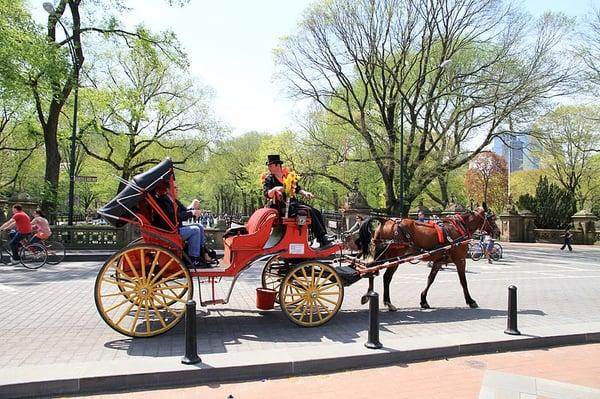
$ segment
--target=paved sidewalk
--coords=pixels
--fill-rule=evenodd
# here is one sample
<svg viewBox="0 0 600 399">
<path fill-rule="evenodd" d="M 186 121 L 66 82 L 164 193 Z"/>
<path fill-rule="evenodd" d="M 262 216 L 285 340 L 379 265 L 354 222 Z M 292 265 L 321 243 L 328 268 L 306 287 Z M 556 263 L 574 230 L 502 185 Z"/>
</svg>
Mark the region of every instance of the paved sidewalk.
<svg viewBox="0 0 600 399">
<path fill-rule="evenodd" d="M 368 311 L 359 301 L 366 288 L 366 280 L 347 288 L 342 309 L 330 323 L 318 328 L 306 329 L 295 326 L 279 311 L 260 312 L 254 309 L 255 288 L 260 285 L 260 265 L 253 266 L 240 279 L 229 304 L 198 311 L 198 346 L 203 362 L 195 366 L 184 366 L 179 362 L 184 350 L 183 323 L 164 335 L 149 339 L 131 339 L 114 332 L 99 317 L 93 301 L 93 285 L 102 262 L 69 262 L 32 271 L 17 267 L 0 267 L 0 380 L 0 397 L 78 394 L 110 390 L 158 387 L 233 380 L 258 379 L 377 366 L 443 357 L 600 341 L 600 268 L 597 249 L 578 247 L 574 253 L 561 253 L 556 246 L 527 248 L 506 246 L 505 260 L 492 264 L 468 261 L 468 277 L 471 293 L 480 305 L 479 309 L 466 308 L 456 274 L 451 266 L 440 272 L 428 298 L 433 310 L 418 310 L 418 297 L 429 269 L 424 265 L 406 265 L 396 273 L 392 286 L 393 301 L 401 310 L 393 314 L 384 310 L 380 313 L 382 350 L 368 350 L 363 346 L 367 339 Z M 506 324 L 506 286 L 518 285 L 519 328 L 523 336 L 503 335 Z M 377 279 L 376 290 L 381 293 L 381 279 Z M 222 293 L 229 288 L 226 282 L 220 289 Z"/>
<path fill-rule="evenodd" d="M 223 399 L 230 395 L 238 399 L 277 399 L 282 397 L 282 391 L 287 399 L 374 398 L 414 399 L 419 398 L 454 399 L 499 399 L 514 398 L 531 399 L 535 398 L 558 399 L 600 399 L 600 344 L 595 344 L 497 354 L 448 358 L 440 360 L 396 364 L 392 366 L 312 376 L 264 380 L 239 383 L 215 384 L 185 388 L 100 395 L 93 397 L 97 399 L 145 399 L 186 398 Z"/>
</svg>

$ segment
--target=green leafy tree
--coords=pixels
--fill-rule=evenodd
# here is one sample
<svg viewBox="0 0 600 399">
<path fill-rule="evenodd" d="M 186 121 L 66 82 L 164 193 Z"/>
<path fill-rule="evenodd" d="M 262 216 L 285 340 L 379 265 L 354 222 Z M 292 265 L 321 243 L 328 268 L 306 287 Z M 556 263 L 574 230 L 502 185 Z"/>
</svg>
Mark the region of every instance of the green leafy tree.
<svg viewBox="0 0 600 399">
<path fill-rule="evenodd" d="M 536 189 L 535 197 L 527 194 L 520 197 L 517 204 L 520 208 L 530 210 L 536 217 L 535 222 L 536 228 L 549 229 L 562 229 L 566 227 L 570 224 L 571 216 L 576 212 L 575 201 L 573 194 L 548 181 L 547 176 L 541 176 Z"/>
<path fill-rule="evenodd" d="M 518 119 L 560 88 L 570 74 L 569 67 L 560 56 L 558 43 L 570 28 L 571 21 L 560 15 L 545 15 L 537 21 L 502 1 L 474 0 L 444 2 L 391 0 L 318 1 L 306 12 L 298 33 L 286 37 L 275 53 L 280 77 L 292 96 L 311 100 L 334 118 L 339 126 L 363 141 L 367 155 L 348 158 L 357 163 L 372 162 L 379 173 L 386 210 L 398 214 L 403 206 L 405 214 L 410 204 L 435 179 L 467 164 L 471 158 L 484 149 L 498 133 L 502 133 L 509 116 Z M 404 178 L 405 204 L 399 204 L 399 174 L 401 170 Z M 399 151 L 402 144 L 405 154 L 400 160 Z M 321 142 L 335 143 L 323 135 Z M 401 143 L 400 134 L 402 126 L 405 132 Z"/>
<path fill-rule="evenodd" d="M 154 47 L 149 45 L 143 40 L 136 40 L 128 51 L 113 51 L 114 57 L 107 55 L 105 64 L 97 73 L 98 79 L 88 101 L 83 100 L 90 120 L 82 120 L 82 133 L 79 142 L 87 155 L 108 165 L 119 174 L 122 180 L 126 181 L 138 171 L 158 162 L 167 156 L 173 157 L 174 164 L 185 169 L 186 160 L 203 155 L 209 143 L 214 142 L 218 127 L 210 111 L 207 91 L 185 76 L 188 72 L 182 59 L 177 63 L 171 58 L 166 57 Z M 124 187 L 121 182 L 118 192 Z"/>
</svg>

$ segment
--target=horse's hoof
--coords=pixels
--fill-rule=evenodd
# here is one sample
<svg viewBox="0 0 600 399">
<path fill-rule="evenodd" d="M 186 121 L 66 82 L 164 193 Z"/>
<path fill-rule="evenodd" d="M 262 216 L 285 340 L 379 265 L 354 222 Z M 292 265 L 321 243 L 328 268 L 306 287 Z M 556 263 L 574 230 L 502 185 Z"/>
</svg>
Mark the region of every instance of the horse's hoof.
<svg viewBox="0 0 600 399">
<path fill-rule="evenodd" d="M 473 302 L 467 304 L 471 307 L 469 308 L 477 308 L 479 307 L 476 301 L 471 301 Z"/>
<path fill-rule="evenodd" d="M 430 309 L 430 308 L 429 304 L 425 302 L 424 304 L 423 301 L 420 305 L 422 309 Z"/>
<path fill-rule="evenodd" d="M 397 308 L 390 302 L 384 302 L 384 305 L 388 307 L 388 311 L 392 312 L 396 312 L 397 310 Z"/>
<path fill-rule="evenodd" d="M 369 297 L 367 295 L 363 295 L 361 298 L 361 304 L 364 305 L 369 301 Z"/>
</svg>

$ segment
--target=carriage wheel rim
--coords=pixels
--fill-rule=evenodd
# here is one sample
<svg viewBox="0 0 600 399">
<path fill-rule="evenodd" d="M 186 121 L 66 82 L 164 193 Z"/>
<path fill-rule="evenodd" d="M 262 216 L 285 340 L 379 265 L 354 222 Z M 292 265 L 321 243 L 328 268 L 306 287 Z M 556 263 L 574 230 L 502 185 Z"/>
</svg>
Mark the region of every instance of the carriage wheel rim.
<svg viewBox="0 0 600 399">
<path fill-rule="evenodd" d="M 125 335 L 133 337 L 147 337 L 159 335 L 173 328 L 183 317 L 187 300 L 191 299 L 193 290 L 191 277 L 187 269 L 176 255 L 166 249 L 153 245 L 144 244 L 127 248 L 116 254 L 104 264 L 96 280 L 95 292 L 96 306 L 101 316 L 110 327 Z M 140 264 L 136 259 L 144 259 L 144 267 L 133 267 Z"/>
<path fill-rule="evenodd" d="M 296 324 L 307 327 L 314 327 L 324 324 L 333 318 L 341 306 L 343 299 L 343 284 L 337 272 L 329 265 L 317 261 L 302 263 L 291 269 L 282 282 L 280 290 L 280 304 L 286 316 Z"/>
</svg>

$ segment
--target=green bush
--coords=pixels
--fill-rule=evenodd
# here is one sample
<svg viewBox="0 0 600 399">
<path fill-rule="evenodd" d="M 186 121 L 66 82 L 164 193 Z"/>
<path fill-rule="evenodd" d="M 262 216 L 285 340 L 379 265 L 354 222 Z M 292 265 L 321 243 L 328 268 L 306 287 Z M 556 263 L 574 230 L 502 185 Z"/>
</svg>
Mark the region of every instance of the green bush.
<svg viewBox="0 0 600 399">
<path fill-rule="evenodd" d="M 549 182 L 546 176 L 541 176 L 538 182 L 535 197 L 528 194 L 523 195 L 519 197 L 518 204 L 519 208 L 530 210 L 536 217 L 535 222 L 536 228 L 551 229 L 563 229 L 570 225 L 572 215 L 576 212 L 576 202 L 573 194 Z"/>
</svg>

